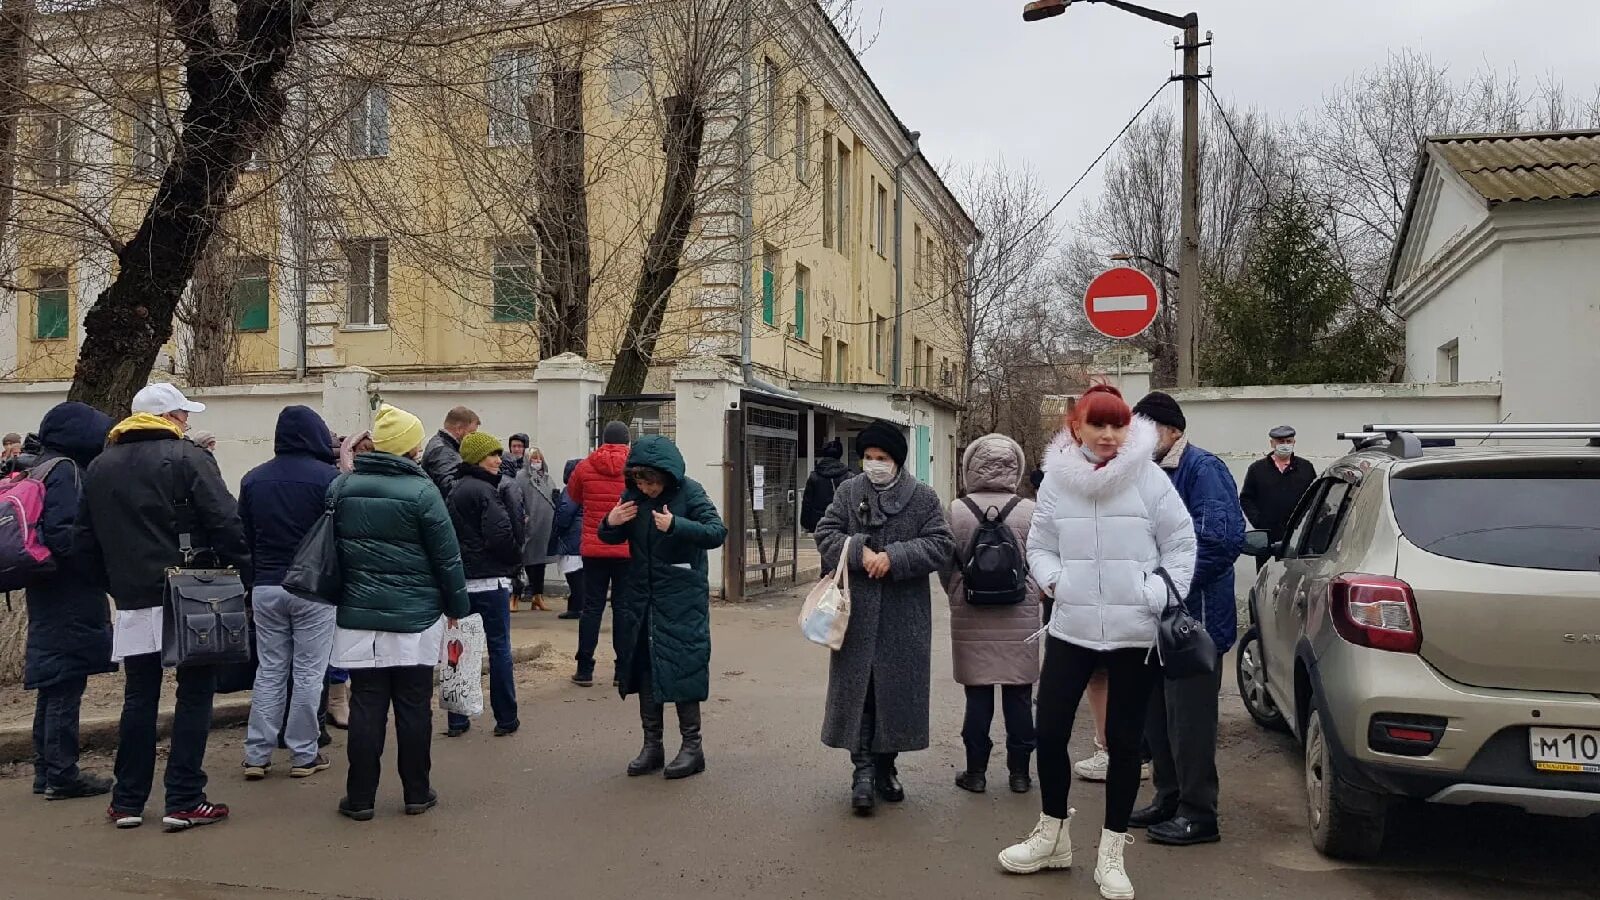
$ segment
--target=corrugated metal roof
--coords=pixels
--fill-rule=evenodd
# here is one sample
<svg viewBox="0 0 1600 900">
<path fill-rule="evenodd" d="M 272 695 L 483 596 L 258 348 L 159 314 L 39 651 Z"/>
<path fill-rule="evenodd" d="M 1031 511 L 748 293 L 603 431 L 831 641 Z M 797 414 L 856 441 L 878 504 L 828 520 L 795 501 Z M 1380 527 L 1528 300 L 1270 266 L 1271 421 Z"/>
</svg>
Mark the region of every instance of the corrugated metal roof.
<svg viewBox="0 0 1600 900">
<path fill-rule="evenodd" d="M 1442 161 L 1453 168 L 1475 190 L 1492 204 L 1516 201 L 1558 200 L 1600 197 L 1600 130 L 1541 134 L 1459 135 L 1429 138 L 1429 145 Z"/>
</svg>

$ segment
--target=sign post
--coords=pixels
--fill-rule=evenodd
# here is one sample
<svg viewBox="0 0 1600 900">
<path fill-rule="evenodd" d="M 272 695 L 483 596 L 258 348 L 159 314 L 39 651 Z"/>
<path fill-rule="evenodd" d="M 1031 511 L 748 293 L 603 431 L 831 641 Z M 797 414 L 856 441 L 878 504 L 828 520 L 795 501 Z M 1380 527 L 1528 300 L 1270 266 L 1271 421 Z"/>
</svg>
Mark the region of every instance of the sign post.
<svg viewBox="0 0 1600 900">
<path fill-rule="evenodd" d="M 1130 267 L 1118 267 L 1103 272 L 1092 281 L 1086 292 L 1084 303 L 1085 314 L 1091 326 L 1107 337 L 1121 340 L 1134 337 L 1145 331 L 1153 322 L 1159 310 L 1159 299 L 1156 285 L 1146 274 Z"/>
</svg>

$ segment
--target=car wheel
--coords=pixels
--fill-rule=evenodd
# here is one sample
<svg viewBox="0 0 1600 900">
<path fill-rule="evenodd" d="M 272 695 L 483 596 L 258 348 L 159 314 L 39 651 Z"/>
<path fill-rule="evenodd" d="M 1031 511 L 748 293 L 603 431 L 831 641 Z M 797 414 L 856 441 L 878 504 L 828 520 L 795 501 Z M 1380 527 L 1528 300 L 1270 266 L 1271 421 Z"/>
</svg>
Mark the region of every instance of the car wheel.
<svg viewBox="0 0 1600 900">
<path fill-rule="evenodd" d="M 1236 651 L 1236 677 L 1239 693 L 1247 711 L 1258 725 L 1273 731 L 1288 731 L 1287 722 L 1276 706 L 1267 688 L 1265 663 L 1263 659 L 1259 629 L 1253 627 L 1242 638 Z"/>
<path fill-rule="evenodd" d="M 1376 815 L 1356 811 L 1361 808 L 1383 808 L 1383 800 L 1349 784 L 1338 775 L 1334 761 L 1334 753 L 1323 726 L 1320 710 L 1313 707 L 1305 731 L 1305 777 L 1308 802 L 1308 816 L 1313 847 L 1330 858 L 1346 860 L 1366 860 L 1376 857 L 1382 848 L 1387 815 L 1381 812 Z"/>
</svg>

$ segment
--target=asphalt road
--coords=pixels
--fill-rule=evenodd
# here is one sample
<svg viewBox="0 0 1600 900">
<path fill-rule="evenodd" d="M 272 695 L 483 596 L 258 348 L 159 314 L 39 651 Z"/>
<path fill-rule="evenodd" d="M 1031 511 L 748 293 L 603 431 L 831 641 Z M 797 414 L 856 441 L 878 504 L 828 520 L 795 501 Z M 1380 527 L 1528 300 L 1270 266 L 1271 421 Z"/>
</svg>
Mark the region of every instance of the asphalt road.
<svg viewBox="0 0 1600 900">
<path fill-rule="evenodd" d="M 456 897 L 499 898 L 1095 897 L 1091 875 L 1103 790 L 1090 784 L 1075 787 L 1079 868 L 1018 878 L 999 871 L 994 854 L 1029 831 L 1038 813 L 1037 796 L 1005 793 L 1002 754 L 996 753 L 989 795 L 975 796 L 952 787 L 960 762 L 961 694 L 948 677 L 947 616 L 939 616 L 934 658 L 936 749 L 901 757 L 908 801 L 863 821 L 847 811 L 849 761 L 818 743 L 827 654 L 799 638 L 793 624 L 796 599 L 714 611 L 713 699 L 704 712 L 709 771 L 686 781 L 625 777 L 622 768 L 638 747 L 635 706 L 605 689 L 570 686 L 566 662 L 541 662 L 521 669 L 522 733 L 493 739 L 486 728 L 434 745 L 434 782 L 442 804 L 426 817 L 403 817 L 390 752 L 376 821 L 354 824 L 335 815 L 345 764 L 336 745 L 334 769 L 308 780 L 241 781 L 238 731 L 213 736 L 211 797 L 233 806 L 231 822 L 171 836 L 155 825 L 120 833 L 105 822 L 99 800 L 48 803 L 30 795 L 26 777 L 0 781 L 1 897 L 52 900 L 94 898 L 443 900 Z M 1519 898 L 1594 898 L 1600 890 L 1600 827 L 1505 813 L 1436 808 L 1407 814 L 1384 862 L 1362 867 L 1328 863 L 1310 849 L 1305 833 L 1297 748 L 1286 738 L 1259 732 L 1230 695 L 1223 725 L 1224 843 L 1180 850 L 1139 843 L 1128 849 L 1130 871 L 1141 898 Z M 571 624 L 538 619 L 563 658 L 573 643 Z"/>
</svg>

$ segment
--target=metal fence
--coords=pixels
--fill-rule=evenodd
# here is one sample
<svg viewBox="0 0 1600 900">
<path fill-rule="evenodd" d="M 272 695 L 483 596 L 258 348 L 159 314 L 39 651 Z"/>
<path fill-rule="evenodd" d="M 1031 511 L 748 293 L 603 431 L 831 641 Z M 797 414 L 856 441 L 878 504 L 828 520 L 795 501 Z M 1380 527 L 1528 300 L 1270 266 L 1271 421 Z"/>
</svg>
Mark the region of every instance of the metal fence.
<svg viewBox="0 0 1600 900">
<path fill-rule="evenodd" d="M 599 446 L 604 426 L 611 421 L 622 421 L 628 425 L 632 439 L 647 435 L 660 435 L 676 440 L 676 417 L 675 396 L 671 394 L 601 395 L 594 399 L 590 425 L 590 446 Z"/>
<path fill-rule="evenodd" d="M 743 497 L 744 503 L 744 583 L 747 591 L 796 583 L 798 570 L 798 505 L 800 498 L 800 411 L 746 403 L 744 409 Z"/>
</svg>

